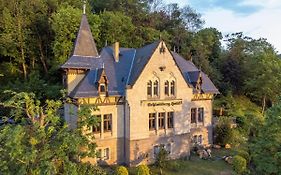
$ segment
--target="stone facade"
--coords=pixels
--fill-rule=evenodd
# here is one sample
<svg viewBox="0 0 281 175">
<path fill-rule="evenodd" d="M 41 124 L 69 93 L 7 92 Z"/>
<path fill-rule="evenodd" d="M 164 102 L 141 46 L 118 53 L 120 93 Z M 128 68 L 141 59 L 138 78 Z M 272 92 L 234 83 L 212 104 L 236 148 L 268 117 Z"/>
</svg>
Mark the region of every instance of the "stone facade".
<svg viewBox="0 0 281 175">
<path fill-rule="evenodd" d="M 118 44 L 113 48 L 106 48 L 100 57 L 79 56 L 75 55 L 62 67 L 65 71 L 66 80 L 65 83 L 69 96 L 76 102 L 73 104 L 65 104 L 65 118 L 71 128 L 75 128 L 77 120 L 77 111 L 80 105 L 89 104 L 97 106 L 99 110 L 93 111 L 93 114 L 100 117 L 100 126 L 92 126 L 84 132 L 91 133 L 95 136 L 95 140 L 99 154 L 98 158 L 89 158 L 82 160 L 93 163 L 108 164 L 121 164 L 125 163 L 133 166 L 142 163 L 153 163 L 156 155 L 161 147 L 165 148 L 169 153 L 169 157 L 174 159 L 182 157 L 188 156 L 193 145 L 196 143 L 207 146 L 212 143 L 212 102 L 213 96 L 216 92 L 210 91 L 210 86 L 204 86 L 206 82 L 211 83 L 207 76 L 203 77 L 203 85 L 202 80 L 201 71 L 194 71 L 189 74 L 183 71 L 179 64 L 176 60 L 175 55 L 170 52 L 164 41 L 160 41 L 147 47 L 147 50 L 152 51 L 144 65 L 145 55 L 146 49 L 128 51 L 125 49 L 121 55 Z M 125 60 L 131 65 L 125 77 L 124 70 L 114 70 L 123 64 Z M 85 15 L 84 16 L 79 30 L 85 30 L 84 33 L 90 32 Z M 133 70 L 138 73 L 135 81 L 130 82 Z M 122 92 L 118 92 L 118 84 L 124 86 Z M 84 67 L 78 64 L 78 60 L 83 60 Z M 132 65 L 143 67 L 140 71 Z M 102 63 L 101 69 L 96 65 Z M 122 75 L 117 82 L 118 74 Z M 112 55 L 108 54 L 108 50 L 112 51 Z M 80 36 L 80 43 L 84 41 Z M 128 56 L 133 55 L 129 59 L 124 56 Z M 139 53 L 139 59 L 135 61 L 136 58 Z M 94 68 L 88 66 L 92 63 Z M 111 64 L 110 66 L 104 65 L 106 63 Z M 187 63 L 194 67 L 193 63 Z M 201 85 L 206 88 L 203 91 Z M 114 83 L 114 87 L 109 87 Z M 212 85 L 213 89 L 218 90 Z"/>
</svg>

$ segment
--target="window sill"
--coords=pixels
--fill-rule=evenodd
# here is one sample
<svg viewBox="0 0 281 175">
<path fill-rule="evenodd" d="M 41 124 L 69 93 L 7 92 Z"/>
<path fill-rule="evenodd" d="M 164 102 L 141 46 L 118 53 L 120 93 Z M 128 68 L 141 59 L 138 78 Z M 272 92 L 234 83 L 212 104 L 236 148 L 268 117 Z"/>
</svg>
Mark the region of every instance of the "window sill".
<svg viewBox="0 0 281 175">
<path fill-rule="evenodd" d="M 160 96 L 147 96 L 147 99 L 152 100 L 156 100 L 160 99 Z"/>
<path fill-rule="evenodd" d="M 165 99 L 176 99 L 176 96 L 165 96 Z"/>
<path fill-rule="evenodd" d="M 198 122 L 196 123 L 191 123 L 191 127 L 194 128 L 204 126 L 204 123 L 202 122 Z"/>
</svg>

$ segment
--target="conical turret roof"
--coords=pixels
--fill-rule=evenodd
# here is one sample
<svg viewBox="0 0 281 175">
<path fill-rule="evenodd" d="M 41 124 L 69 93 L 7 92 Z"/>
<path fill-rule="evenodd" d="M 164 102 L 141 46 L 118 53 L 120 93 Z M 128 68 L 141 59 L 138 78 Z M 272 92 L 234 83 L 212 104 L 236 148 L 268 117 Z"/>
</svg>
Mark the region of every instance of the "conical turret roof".
<svg viewBox="0 0 281 175">
<path fill-rule="evenodd" d="M 96 44 L 93 38 L 87 18 L 85 14 L 83 14 L 80 26 L 75 43 L 74 48 L 73 55 L 76 56 L 87 56 L 96 57 L 98 56 L 98 52 L 96 46 Z"/>
</svg>

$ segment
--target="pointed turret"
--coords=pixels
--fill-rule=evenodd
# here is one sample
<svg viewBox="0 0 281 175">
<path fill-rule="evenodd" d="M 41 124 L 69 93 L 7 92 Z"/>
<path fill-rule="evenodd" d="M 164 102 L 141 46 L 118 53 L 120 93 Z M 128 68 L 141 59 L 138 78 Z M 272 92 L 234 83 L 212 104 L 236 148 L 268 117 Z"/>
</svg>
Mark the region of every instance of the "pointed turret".
<svg viewBox="0 0 281 175">
<path fill-rule="evenodd" d="M 75 43 L 73 53 L 73 55 L 78 56 L 84 56 L 97 57 L 98 55 L 98 53 L 94 39 L 93 39 L 89 24 L 87 18 L 85 14 L 83 14 L 80 26 Z"/>
</svg>

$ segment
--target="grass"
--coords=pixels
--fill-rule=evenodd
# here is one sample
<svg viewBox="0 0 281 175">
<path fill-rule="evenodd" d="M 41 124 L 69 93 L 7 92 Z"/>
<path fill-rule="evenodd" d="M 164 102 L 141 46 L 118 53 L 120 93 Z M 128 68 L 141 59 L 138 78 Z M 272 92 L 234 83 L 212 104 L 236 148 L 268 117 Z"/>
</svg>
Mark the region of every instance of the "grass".
<svg viewBox="0 0 281 175">
<path fill-rule="evenodd" d="M 191 156 L 191 160 L 172 160 L 168 162 L 168 164 L 167 168 L 163 169 L 163 174 L 166 175 L 229 175 L 233 174 L 232 167 L 223 160 L 222 160 L 217 157 L 221 157 L 225 155 L 233 155 L 233 152 L 229 150 L 221 149 L 219 150 L 213 150 L 213 158 L 210 160 L 204 160 L 199 158 L 198 156 L 194 155 Z M 160 174 L 160 169 L 154 166 L 150 166 L 150 169 L 152 173 L 152 175 L 156 175 Z M 128 174 L 132 175 L 136 174 L 135 172 L 135 168 L 131 168 L 129 169 L 130 173 Z"/>
</svg>

